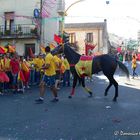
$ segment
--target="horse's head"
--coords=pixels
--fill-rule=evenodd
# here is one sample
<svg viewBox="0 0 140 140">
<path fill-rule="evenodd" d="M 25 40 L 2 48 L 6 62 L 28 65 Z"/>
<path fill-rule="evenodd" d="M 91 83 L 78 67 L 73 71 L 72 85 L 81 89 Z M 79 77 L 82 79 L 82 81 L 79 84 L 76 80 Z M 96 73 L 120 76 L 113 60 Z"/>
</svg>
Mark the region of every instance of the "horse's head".
<svg viewBox="0 0 140 140">
<path fill-rule="evenodd" d="M 64 46 L 62 45 L 58 45 L 58 46 L 54 48 L 51 52 L 54 56 L 55 55 L 63 53 Z"/>
</svg>

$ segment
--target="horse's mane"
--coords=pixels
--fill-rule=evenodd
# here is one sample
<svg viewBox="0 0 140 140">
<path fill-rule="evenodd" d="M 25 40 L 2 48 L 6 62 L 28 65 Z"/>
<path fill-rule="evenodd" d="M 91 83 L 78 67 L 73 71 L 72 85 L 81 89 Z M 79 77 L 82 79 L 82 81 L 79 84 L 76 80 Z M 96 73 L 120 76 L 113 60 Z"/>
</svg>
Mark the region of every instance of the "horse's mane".
<svg viewBox="0 0 140 140">
<path fill-rule="evenodd" d="M 67 59 L 70 64 L 76 64 L 79 60 L 81 56 L 81 55 L 76 52 L 71 48 L 70 44 L 66 43 L 64 46 L 64 53 Z"/>
</svg>

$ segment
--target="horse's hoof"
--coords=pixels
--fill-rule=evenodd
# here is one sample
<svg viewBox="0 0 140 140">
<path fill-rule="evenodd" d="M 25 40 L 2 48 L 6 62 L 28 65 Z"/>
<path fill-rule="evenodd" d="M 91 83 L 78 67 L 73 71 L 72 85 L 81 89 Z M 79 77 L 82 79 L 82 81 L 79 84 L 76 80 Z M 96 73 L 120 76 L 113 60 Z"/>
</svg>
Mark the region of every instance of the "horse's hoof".
<svg viewBox="0 0 140 140">
<path fill-rule="evenodd" d="M 94 96 L 92 95 L 91 93 L 88 97 L 90 98 Z"/>
<path fill-rule="evenodd" d="M 104 96 L 107 96 L 107 93 L 105 91 Z"/>
<path fill-rule="evenodd" d="M 88 98 L 92 98 L 94 96 L 89 95 Z"/>
<path fill-rule="evenodd" d="M 117 102 L 117 99 L 115 98 L 113 98 L 113 102 Z"/>
<path fill-rule="evenodd" d="M 73 97 L 70 95 L 67 97 L 70 99 Z"/>
</svg>

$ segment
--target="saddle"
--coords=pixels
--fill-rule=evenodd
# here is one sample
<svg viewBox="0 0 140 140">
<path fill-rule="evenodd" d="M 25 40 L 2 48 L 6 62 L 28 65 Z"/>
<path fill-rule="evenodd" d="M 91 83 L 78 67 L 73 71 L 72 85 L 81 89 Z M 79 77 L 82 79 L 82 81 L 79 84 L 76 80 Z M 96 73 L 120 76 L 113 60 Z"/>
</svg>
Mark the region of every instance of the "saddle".
<svg viewBox="0 0 140 140">
<path fill-rule="evenodd" d="M 92 75 L 92 63 L 93 57 L 91 56 L 81 56 L 78 62 L 75 66 L 76 71 L 79 76 L 79 77 L 83 77 L 87 76 L 91 77 Z"/>
</svg>

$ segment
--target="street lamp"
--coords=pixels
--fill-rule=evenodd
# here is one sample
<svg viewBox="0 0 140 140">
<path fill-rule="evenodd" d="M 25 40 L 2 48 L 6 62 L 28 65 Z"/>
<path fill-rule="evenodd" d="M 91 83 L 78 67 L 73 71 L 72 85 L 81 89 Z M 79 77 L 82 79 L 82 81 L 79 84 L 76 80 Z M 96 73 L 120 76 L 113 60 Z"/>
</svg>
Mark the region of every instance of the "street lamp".
<svg viewBox="0 0 140 140">
<path fill-rule="evenodd" d="M 67 16 L 67 11 L 74 5 L 80 2 L 84 1 L 86 0 L 79 0 L 77 1 L 76 1 L 69 6 L 68 7 L 65 11 L 64 14 L 64 16 Z"/>
<path fill-rule="evenodd" d="M 61 28 L 61 33 L 63 39 L 64 24 L 64 17 L 67 16 L 67 11 L 74 5 L 80 2 L 84 1 L 86 0 L 78 0 L 76 1 L 69 6 L 68 7 L 65 11 L 61 11 L 57 13 L 62 17 Z"/>
</svg>

